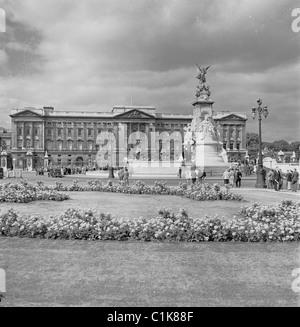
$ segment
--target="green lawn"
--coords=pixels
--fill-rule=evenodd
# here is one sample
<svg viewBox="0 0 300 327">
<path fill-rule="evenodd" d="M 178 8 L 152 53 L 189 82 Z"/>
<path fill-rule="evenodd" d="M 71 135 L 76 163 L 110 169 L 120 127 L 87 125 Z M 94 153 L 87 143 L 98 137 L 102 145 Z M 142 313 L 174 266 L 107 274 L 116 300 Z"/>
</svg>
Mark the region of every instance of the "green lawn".
<svg viewBox="0 0 300 327">
<path fill-rule="evenodd" d="M 7 292 L 4 300 L 0 305 L 5 306 L 299 306 L 300 302 L 299 294 L 293 292 L 291 286 L 294 278 L 291 274 L 293 269 L 300 267 L 299 252 L 299 245 L 294 243 L 274 244 L 214 243 L 150 243 L 74 241 L 0 238 L 0 266 L 6 270 L 7 278 Z"/>
</svg>

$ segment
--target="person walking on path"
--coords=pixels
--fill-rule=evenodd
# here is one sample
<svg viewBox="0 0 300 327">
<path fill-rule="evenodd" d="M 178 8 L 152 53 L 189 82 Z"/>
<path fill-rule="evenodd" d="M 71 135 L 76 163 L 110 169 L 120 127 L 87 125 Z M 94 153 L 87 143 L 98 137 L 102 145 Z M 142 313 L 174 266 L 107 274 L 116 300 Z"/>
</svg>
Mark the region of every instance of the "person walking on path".
<svg viewBox="0 0 300 327">
<path fill-rule="evenodd" d="M 236 187 L 240 187 L 239 188 L 241 187 L 241 182 L 242 174 L 240 170 L 238 168 L 236 175 Z"/>
<path fill-rule="evenodd" d="M 233 169 L 231 169 L 229 173 L 229 183 L 230 187 L 233 187 L 234 185 L 235 174 Z"/>
<path fill-rule="evenodd" d="M 181 178 L 182 172 L 182 168 L 180 165 L 178 173 L 179 178 Z"/>
<path fill-rule="evenodd" d="M 120 181 L 122 181 L 124 176 L 124 169 L 120 168 L 118 172 L 118 176 Z"/>
<path fill-rule="evenodd" d="M 202 175 L 199 174 L 198 181 L 199 179 L 200 183 L 204 183 L 205 182 L 206 174 L 206 173 L 203 169 Z"/>
<path fill-rule="evenodd" d="M 224 181 L 224 185 L 227 185 L 229 182 L 229 177 L 230 175 L 228 170 L 227 168 L 224 172 L 222 177 Z"/>
<path fill-rule="evenodd" d="M 193 184 L 195 184 L 197 177 L 196 171 L 193 169 L 191 172 L 192 185 Z"/>
<path fill-rule="evenodd" d="M 293 173 L 292 176 L 292 183 L 291 181 L 292 190 L 293 192 L 297 192 L 298 183 L 299 177 L 299 173 L 298 173 L 296 168 L 295 168 Z"/>
<path fill-rule="evenodd" d="M 287 190 L 291 190 L 291 186 L 292 178 L 293 174 L 292 171 L 287 170 L 286 179 L 286 186 Z"/>
<path fill-rule="evenodd" d="M 278 167 L 277 166 L 274 172 L 274 187 L 275 191 L 279 191 L 280 189 L 280 185 L 282 178 L 281 173 L 280 175 L 280 171 Z"/>
<path fill-rule="evenodd" d="M 189 181 L 191 177 L 190 175 L 190 171 L 188 170 L 186 170 L 185 176 L 187 184 L 189 184 Z"/>
<path fill-rule="evenodd" d="M 270 170 L 267 174 L 267 188 L 270 189 L 268 188 L 273 189 L 274 187 L 274 174 L 273 170 Z"/>
<path fill-rule="evenodd" d="M 123 179 L 124 178 L 125 185 L 129 185 L 129 173 L 127 168 L 125 168 L 124 175 Z"/>
</svg>

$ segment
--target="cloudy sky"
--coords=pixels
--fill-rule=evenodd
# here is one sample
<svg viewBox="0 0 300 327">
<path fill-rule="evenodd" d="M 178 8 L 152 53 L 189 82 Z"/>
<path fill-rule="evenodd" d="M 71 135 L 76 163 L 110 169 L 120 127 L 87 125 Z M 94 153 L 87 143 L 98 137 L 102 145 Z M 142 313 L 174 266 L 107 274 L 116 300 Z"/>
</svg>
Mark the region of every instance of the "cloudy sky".
<svg viewBox="0 0 300 327">
<path fill-rule="evenodd" d="M 300 86 L 300 34 L 292 31 L 292 10 L 300 6 L 298 0 L 103 0 L 0 0 L 0 7 L 6 11 L 6 32 L 0 34 L 0 126 L 10 127 L 10 108 L 53 106 L 58 110 L 95 111 L 110 111 L 114 105 L 129 105 L 133 91 L 133 105 L 151 105 L 156 107 L 158 112 L 191 113 L 197 83 L 196 76 L 196 62 L 201 66 L 211 65 L 207 75 L 207 82 L 211 87 L 215 111 L 229 110 L 248 113 L 248 132 L 258 132 L 258 122 L 251 119 L 251 110 L 260 96 L 269 109 L 269 118 L 263 121 L 263 140 L 268 141 L 283 139 L 289 141 L 300 140 L 299 122 Z"/>
</svg>

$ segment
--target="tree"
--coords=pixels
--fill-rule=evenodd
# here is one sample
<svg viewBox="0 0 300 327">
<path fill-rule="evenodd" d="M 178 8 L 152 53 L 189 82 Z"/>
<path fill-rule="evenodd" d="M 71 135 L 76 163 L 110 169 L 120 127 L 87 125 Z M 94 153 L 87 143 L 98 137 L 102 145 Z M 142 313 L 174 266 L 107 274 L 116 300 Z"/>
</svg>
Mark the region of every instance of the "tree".
<svg viewBox="0 0 300 327">
<path fill-rule="evenodd" d="M 251 147 L 252 148 L 254 147 L 258 149 L 259 145 L 259 135 L 256 133 L 246 133 L 246 142 L 247 148 Z"/>
<path fill-rule="evenodd" d="M 276 151 L 281 151 L 279 150 L 286 151 L 290 151 L 290 146 L 288 142 L 284 140 L 280 140 L 278 141 L 274 141 L 273 143 L 275 152 Z"/>
</svg>

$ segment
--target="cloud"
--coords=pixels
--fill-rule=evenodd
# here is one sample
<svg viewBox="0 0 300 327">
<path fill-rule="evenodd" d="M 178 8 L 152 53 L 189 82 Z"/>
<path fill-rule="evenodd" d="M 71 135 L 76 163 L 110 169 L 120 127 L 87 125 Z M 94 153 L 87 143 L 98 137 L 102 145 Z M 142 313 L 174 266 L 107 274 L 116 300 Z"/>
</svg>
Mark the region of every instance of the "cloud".
<svg viewBox="0 0 300 327">
<path fill-rule="evenodd" d="M 297 5 L 296 1 L 267 0 L 262 2 L 257 0 L 198 1 L 166 0 L 93 0 L 85 1 L 63 0 L 15 0 L 14 2 L 2 1 L 0 5 L 6 10 L 8 24 L 7 32 L 0 36 L 0 67 L 1 79 L 0 96 L 13 99 L 12 104 L 22 107 L 27 104 L 36 106 L 53 105 L 59 110 L 98 111 L 107 111 L 117 104 L 129 104 L 132 90 L 135 104 L 156 106 L 159 112 L 191 112 L 197 82 L 195 64 L 212 65 L 207 76 L 215 103 L 215 110 L 227 110 L 249 112 L 259 96 L 273 109 L 267 120 L 265 134 L 270 140 L 277 137 L 276 123 L 285 123 L 280 133 L 282 137 L 291 140 L 300 138 L 296 124 L 299 99 L 299 77 L 296 72 L 299 67 L 299 35 L 291 31 L 291 12 Z M 8 126 L 7 108 L 1 103 L 1 120 Z M 255 122 L 248 120 L 248 130 L 256 131 Z M 280 122 L 283 107 L 287 114 Z M 288 121 L 287 116 L 293 117 L 293 121 Z"/>
</svg>

